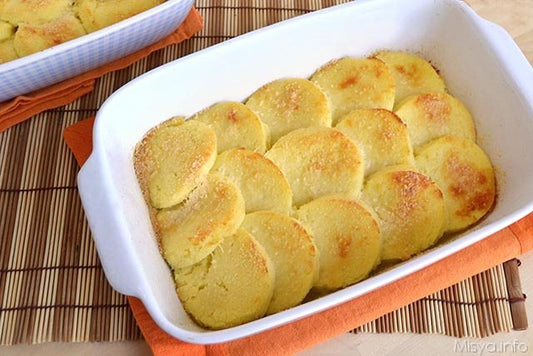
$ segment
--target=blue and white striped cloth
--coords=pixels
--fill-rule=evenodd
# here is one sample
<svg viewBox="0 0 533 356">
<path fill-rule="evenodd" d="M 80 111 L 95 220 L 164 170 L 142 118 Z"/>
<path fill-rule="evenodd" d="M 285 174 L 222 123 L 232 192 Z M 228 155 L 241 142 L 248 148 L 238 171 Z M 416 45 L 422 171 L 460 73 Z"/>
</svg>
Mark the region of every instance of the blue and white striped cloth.
<svg viewBox="0 0 533 356">
<path fill-rule="evenodd" d="M 98 31 L 28 56 L 0 65 L 0 102 L 43 88 L 75 76 L 127 55 L 145 47 L 161 39 L 169 34 L 182 23 L 193 4 L 193 0 L 170 0 L 160 5 L 140 14 Z"/>
</svg>

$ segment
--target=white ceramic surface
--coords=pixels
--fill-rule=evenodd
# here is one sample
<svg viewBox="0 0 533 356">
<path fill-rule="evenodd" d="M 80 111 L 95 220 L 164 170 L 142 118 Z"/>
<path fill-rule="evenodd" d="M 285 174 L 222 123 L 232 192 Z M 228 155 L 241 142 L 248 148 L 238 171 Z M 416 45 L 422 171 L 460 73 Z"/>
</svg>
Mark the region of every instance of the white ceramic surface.
<svg viewBox="0 0 533 356">
<path fill-rule="evenodd" d="M 122 293 L 140 298 L 157 324 L 169 334 L 186 341 L 197 343 L 215 343 L 234 339 L 255 333 L 310 315 L 361 295 L 427 266 L 484 238 L 524 216 L 533 209 L 533 156 L 530 142 L 533 134 L 533 70 L 510 36 L 500 27 L 477 16 L 464 2 L 456 0 L 360 0 L 354 3 L 338 6 L 273 25 L 185 57 L 156 69 L 127 84 L 109 98 L 98 113 L 94 129 L 94 151 L 78 176 L 80 194 L 106 275 L 113 287 Z M 344 56 L 367 56 L 380 49 L 395 49 L 415 52 L 431 60 L 441 72 L 451 93 L 461 99 L 471 111 L 475 119 L 481 145 L 497 167 L 499 190 L 498 203 L 490 215 L 474 228 L 457 238 L 376 276 L 334 293 L 283 312 L 226 330 L 210 331 L 198 327 L 185 313 L 176 295 L 168 268 L 160 255 L 150 223 L 147 210 L 134 174 L 132 156 L 135 145 L 150 128 L 174 115 L 189 115 L 220 100 L 243 100 L 264 83 L 286 76 L 307 77 L 327 61 Z"/>
<path fill-rule="evenodd" d="M 118 23 L 84 36 L 44 50 L 0 65 L 0 102 L 40 89 L 75 76 L 132 53 L 153 43 L 163 38 L 172 32 L 182 23 L 195 0 L 168 0 L 160 5 Z"/>
</svg>

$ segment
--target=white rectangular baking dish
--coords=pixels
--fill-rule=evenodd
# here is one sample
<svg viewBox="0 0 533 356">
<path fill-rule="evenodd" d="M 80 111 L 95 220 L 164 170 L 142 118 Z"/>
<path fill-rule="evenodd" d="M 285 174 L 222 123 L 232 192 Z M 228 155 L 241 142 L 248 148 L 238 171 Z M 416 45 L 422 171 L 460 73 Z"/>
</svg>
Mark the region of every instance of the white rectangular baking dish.
<svg viewBox="0 0 533 356">
<path fill-rule="evenodd" d="M 193 4 L 194 0 L 169 0 L 159 5 L 146 11 L 105 28 L 25 57 L 20 58 L 0 65 L 0 102 L 46 87 L 103 65 L 116 59 L 121 58 L 151 44 L 165 37 L 177 28 L 184 20 Z"/>
<path fill-rule="evenodd" d="M 533 127 L 533 70 L 510 36 L 499 27 L 479 17 L 464 2 L 455 0 L 360 0 L 276 24 L 193 54 L 158 68 L 127 84 L 108 99 L 98 113 L 94 129 L 94 150 L 78 177 L 80 194 L 106 275 L 113 287 L 122 293 L 140 298 L 157 324 L 168 333 L 179 339 L 195 343 L 217 343 L 250 335 L 307 316 L 361 295 L 423 268 L 476 242 L 512 223 L 533 210 L 533 158 L 531 144 Z M 431 60 L 440 70 L 451 92 L 465 103 L 475 118 L 481 145 L 491 158 L 498 171 L 499 195 L 496 207 L 482 223 L 455 239 L 376 276 L 324 297 L 271 316 L 226 330 L 210 331 L 198 327 L 185 313 L 176 295 L 170 273 L 158 250 L 146 207 L 134 173 L 132 155 L 135 145 L 150 128 L 174 115 L 189 115 L 220 100 L 243 100 L 256 89 L 267 82 L 286 76 L 307 77 L 320 66 L 332 59 L 344 56 L 366 56 L 380 49 L 396 49 L 416 52 Z"/>
</svg>

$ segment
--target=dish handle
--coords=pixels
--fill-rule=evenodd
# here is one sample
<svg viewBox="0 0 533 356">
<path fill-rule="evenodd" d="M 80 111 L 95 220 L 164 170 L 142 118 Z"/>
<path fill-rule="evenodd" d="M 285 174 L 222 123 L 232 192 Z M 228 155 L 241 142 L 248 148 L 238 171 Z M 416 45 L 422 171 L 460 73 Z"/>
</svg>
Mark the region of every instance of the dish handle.
<svg viewBox="0 0 533 356">
<path fill-rule="evenodd" d="M 114 199 L 110 199 L 106 187 L 106 176 L 101 167 L 98 156 L 93 152 L 89 158 L 82 167 L 77 178 L 80 197 L 96 247 L 105 275 L 112 287 L 120 293 L 132 296 L 138 296 L 136 284 L 131 281 L 139 281 L 140 275 L 137 270 L 132 251 L 128 251 L 132 248 L 127 242 L 128 234 L 121 223 L 120 217 L 115 213 L 116 209 L 112 206 Z"/>
</svg>

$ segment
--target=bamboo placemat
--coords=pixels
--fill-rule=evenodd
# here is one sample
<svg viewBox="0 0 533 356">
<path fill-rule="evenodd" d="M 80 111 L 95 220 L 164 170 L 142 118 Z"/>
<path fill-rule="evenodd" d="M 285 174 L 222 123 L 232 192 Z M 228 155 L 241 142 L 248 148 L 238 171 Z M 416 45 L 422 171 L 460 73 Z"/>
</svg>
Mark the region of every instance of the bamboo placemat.
<svg viewBox="0 0 533 356">
<path fill-rule="evenodd" d="M 103 341 L 134 340 L 142 337 L 124 297 L 111 289 L 106 280 L 97 256 L 81 206 L 76 185 L 77 164 L 60 137 L 64 128 L 95 113 L 106 98 L 114 91 L 133 78 L 162 64 L 246 32 L 292 17 L 347 1 L 321 0 L 265 1 L 257 0 L 198 0 L 197 7 L 205 19 L 205 29 L 191 40 L 161 50 L 127 68 L 106 75 L 99 80 L 93 92 L 66 106 L 45 112 L 0 134 L 0 344 L 37 343 L 55 341 Z M 524 323 L 525 312 L 515 261 L 506 265 L 507 275 L 501 265 L 440 292 L 434 294 L 359 328 L 354 332 L 411 332 L 483 337 L 498 332 L 527 327 Z"/>
</svg>

